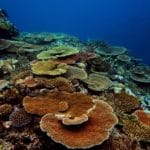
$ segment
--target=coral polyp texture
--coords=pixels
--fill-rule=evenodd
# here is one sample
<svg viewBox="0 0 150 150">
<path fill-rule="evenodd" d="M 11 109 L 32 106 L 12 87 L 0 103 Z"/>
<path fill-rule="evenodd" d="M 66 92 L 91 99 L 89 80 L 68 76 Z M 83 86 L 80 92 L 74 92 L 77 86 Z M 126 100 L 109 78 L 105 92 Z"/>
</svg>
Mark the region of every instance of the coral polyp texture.
<svg viewBox="0 0 150 150">
<path fill-rule="evenodd" d="M 51 137 L 54 141 L 62 144 L 68 148 L 75 149 L 81 148 L 84 149 L 89 148 L 102 143 L 107 139 L 109 138 L 110 132 L 111 130 L 117 122 L 117 119 L 113 112 L 112 108 L 106 103 L 101 101 L 95 101 L 94 104 L 94 108 L 90 111 L 89 116 L 89 120 L 86 122 L 80 125 L 76 126 L 77 125 L 71 126 L 63 125 L 55 116 L 55 115 L 50 113 L 43 116 L 40 123 L 40 128 L 45 132 L 47 132 L 47 135 Z"/>
</svg>

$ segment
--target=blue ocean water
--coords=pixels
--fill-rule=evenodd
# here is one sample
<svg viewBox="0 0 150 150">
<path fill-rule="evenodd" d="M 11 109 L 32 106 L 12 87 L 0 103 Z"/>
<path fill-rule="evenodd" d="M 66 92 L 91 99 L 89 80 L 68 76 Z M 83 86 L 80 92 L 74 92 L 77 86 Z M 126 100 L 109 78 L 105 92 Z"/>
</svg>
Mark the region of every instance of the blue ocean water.
<svg viewBox="0 0 150 150">
<path fill-rule="evenodd" d="M 22 31 L 35 31 L 39 32 L 43 31 L 54 32 L 62 32 L 74 35 L 79 37 L 82 39 L 101 39 L 111 44 L 116 45 L 122 45 L 130 49 L 131 54 L 137 57 L 143 58 L 145 63 L 150 64 L 150 59 L 149 61 L 150 53 L 150 0 L 23 0 L 0 0 L 0 8 L 7 9 L 11 21 L 15 23 L 18 28 Z"/>
</svg>

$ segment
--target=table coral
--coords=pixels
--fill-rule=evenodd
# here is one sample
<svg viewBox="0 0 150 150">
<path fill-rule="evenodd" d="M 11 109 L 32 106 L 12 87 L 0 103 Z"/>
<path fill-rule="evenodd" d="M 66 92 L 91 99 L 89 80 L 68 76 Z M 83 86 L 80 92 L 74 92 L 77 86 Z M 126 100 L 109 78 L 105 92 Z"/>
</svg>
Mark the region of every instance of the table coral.
<svg viewBox="0 0 150 150">
<path fill-rule="evenodd" d="M 95 74 L 96 73 L 91 73 L 88 77 L 87 79 L 83 80 L 83 82 L 87 84 L 88 88 L 94 91 L 102 91 L 106 90 L 111 87 L 113 83 L 112 82 L 109 78 L 103 75 Z"/>
<path fill-rule="evenodd" d="M 55 58 L 53 59 L 60 58 L 72 55 L 80 52 L 79 51 L 77 48 L 69 46 L 57 46 L 59 47 L 54 47 L 49 50 L 45 51 L 43 51 L 37 55 L 37 58 L 42 60 L 46 59 Z"/>
<path fill-rule="evenodd" d="M 114 126 L 117 122 L 117 119 L 113 112 L 112 108 L 107 103 L 100 101 L 94 101 L 94 109 L 91 110 L 89 114 L 89 120 L 86 122 L 80 125 L 69 126 L 64 125 L 56 118 L 54 114 L 49 113 L 42 117 L 40 124 L 40 128 L 44 131 L 48 133 L 46 134 L 51 137 L 54 141 L 60 143 L 64 145 L 68 148 L 75 149 L 80 148 L 84 149 L 89 148 L 102 143 L 107 139 L 109 138 L 110 133 L 109 133 Z"/>
<path fill-rule="evenodd" d="M 105 56 L 115 56 L 123 54 L 128 50 L 124 47 L 112 46 L 111 47 L 103 48 L 97 48 L 96 51 L 97 53 Z"/>
<path fill-rule="evenodd" d="M 68 70 L 65 75 L 67 78 L 73 78 L 82 80 L 87 78 L 87 72 L 85 70 L 75 66 L 69 66 Z"/>
<path fill-rule="evenodd" d="M 38 61 L 34 63 L 31 65 L 32 72 L 37 75 L 49 75 L 54 76 L 63 74 L 67 72 L 68 68 L 67 64 L 64 63 L 60 63 L 52 61 Z"/>
<path fill-rule="evenodd" d="M 87 110 L 92 107 L 93 104 L 92 101 L 91 97 L 81 93 L 76 92 L 72 93 L 62 92 L 50 92 L 45 95 L 39 95 L 34 97 L 30 97 L 28 96 L 24 97 L 23 101 L 23 105 L 25 109 L 28 113 L 42 115 L 44 115 L 48 113 L 60 112 L 65 108 L 60 108 L 60 103 L 63 102 L 67 102 L 69 107 L 67 111 L 67 113 L 69 112 L 73 119 L 74 116 L 79 116 L 86 113 L 86 109 Z"/>
</svg>

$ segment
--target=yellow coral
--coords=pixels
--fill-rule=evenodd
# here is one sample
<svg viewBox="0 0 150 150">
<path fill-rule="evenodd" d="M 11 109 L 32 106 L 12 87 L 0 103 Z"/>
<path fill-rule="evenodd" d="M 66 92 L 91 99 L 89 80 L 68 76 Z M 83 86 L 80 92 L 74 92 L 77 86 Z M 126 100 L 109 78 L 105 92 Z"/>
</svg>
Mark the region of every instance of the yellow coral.
<svg viewBox="0 0 150 150">
<path fill-rule="evenodd" d="M 68 67 L 67 64 L 63 63 L 60 63 L 52 61 L 38 61 L 34 63 L 33 63 L 31 67 L 33 73 L 37 75 L 49 75 L 54 76 L 63 74 L 67 71 Z"/>
</svg>

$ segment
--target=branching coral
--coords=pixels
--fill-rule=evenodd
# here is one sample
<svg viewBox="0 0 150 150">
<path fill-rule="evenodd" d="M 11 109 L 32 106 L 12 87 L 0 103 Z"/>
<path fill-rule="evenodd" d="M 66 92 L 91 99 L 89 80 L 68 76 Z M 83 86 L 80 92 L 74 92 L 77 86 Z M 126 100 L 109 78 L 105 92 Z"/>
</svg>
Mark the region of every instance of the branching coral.
<svg viewBox="0 0 150 150">
<path fill-rule="evenodd" d="M 109 133 L 111 129 L 117 123 L 117 119 L 115 115 L 113 113 L 112 109 L 107 103 L 100 101 L 94 101 L 94 108 L 90 111 L 89 116 L 89 120 L 86 122 L 80 125 L 76 126 L 77 125 L 72 126 L 64 125 L 55 117 L 55 115 L 49 113 L 42 117 L 40 124 L 41 129 L 46 132 L 47 132 L 47 135 L 51 137 L 54 141 L 60 143 L 64 145 L 68 148 L 75 149 L 80 148 L 84 149 L 89 148 L 102 143 L 109 137 Z"/>
<path fill-rule="evenodd" d="M 66 72 L 68 69 L 68 68 L 67 64 L 55 62 L 53 61 L 38 61 L 34 63 L 31 65 L 32 72 L 37 75 L 49 75 L 53 76 L 60 75 L 66 73 Z"/>
</svg>

